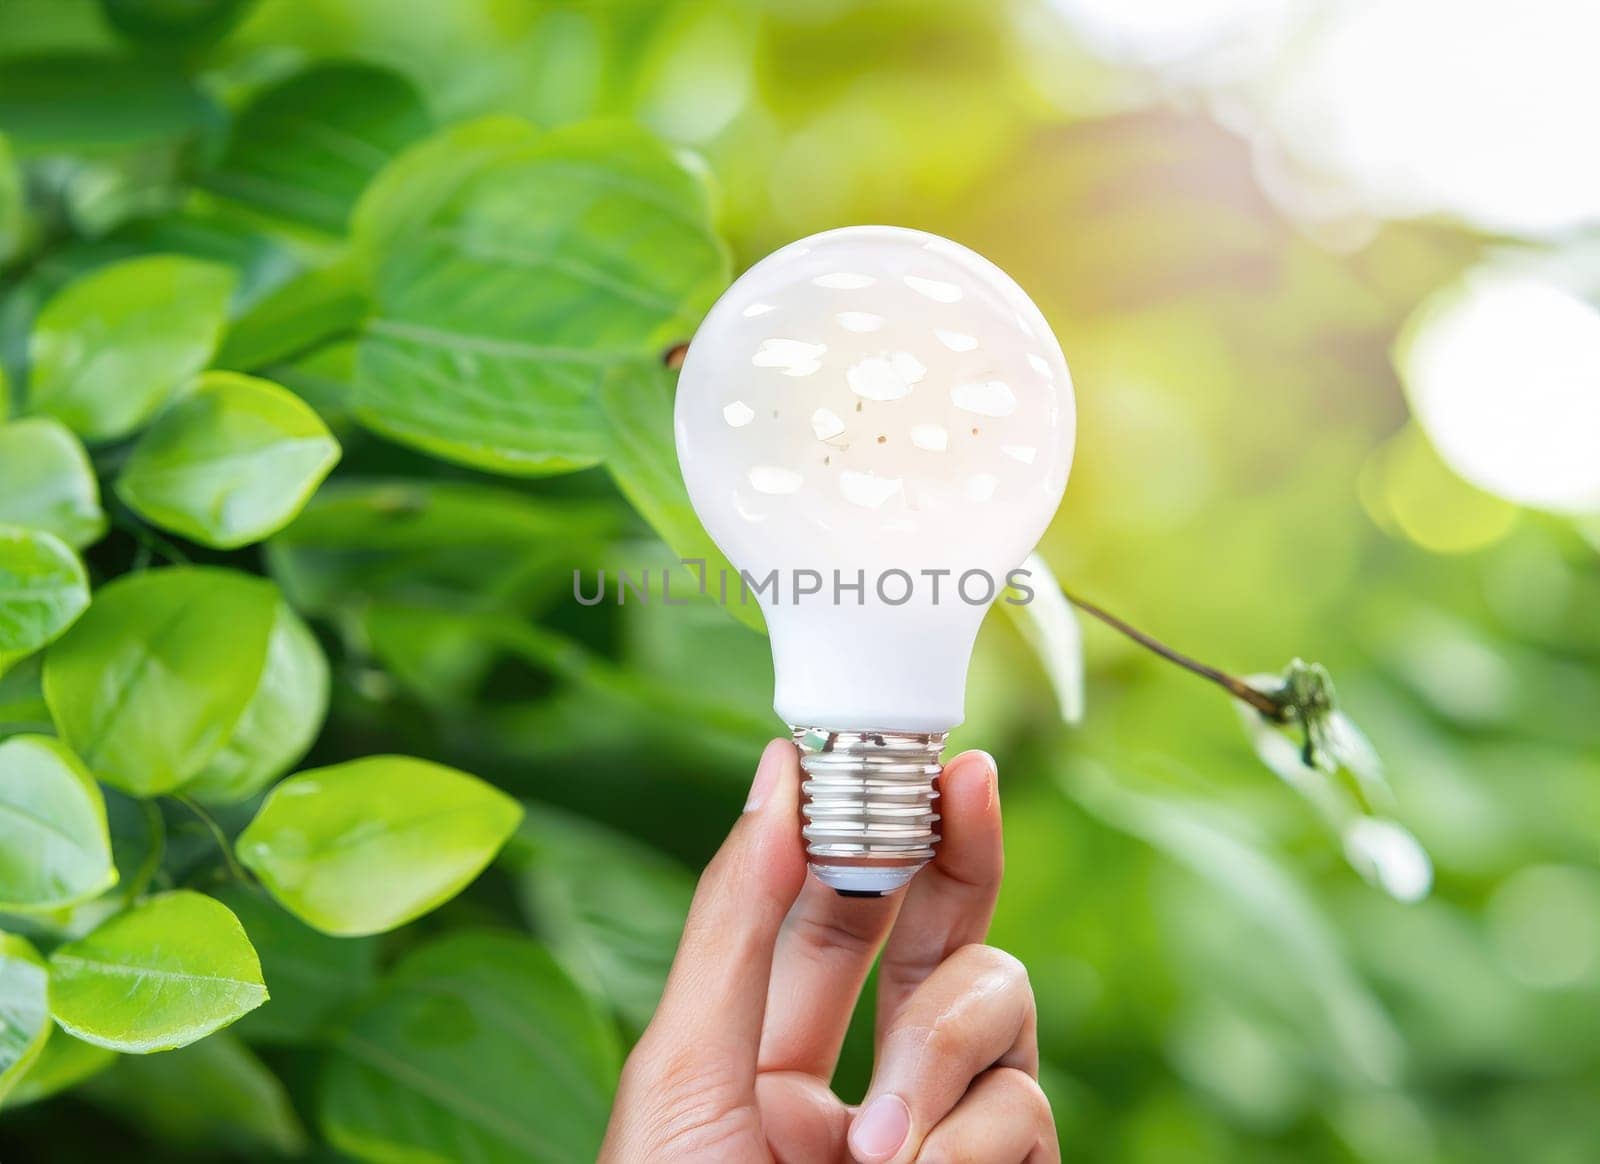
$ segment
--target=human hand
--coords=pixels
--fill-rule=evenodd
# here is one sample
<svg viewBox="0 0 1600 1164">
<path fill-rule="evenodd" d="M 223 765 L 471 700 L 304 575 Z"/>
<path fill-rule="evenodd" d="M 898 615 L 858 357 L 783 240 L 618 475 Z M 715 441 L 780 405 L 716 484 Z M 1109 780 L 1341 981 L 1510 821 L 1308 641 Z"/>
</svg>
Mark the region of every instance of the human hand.
<svg viewBox="0 0 1600 1164">
<path fill-rule="evenodd" d="M 1050 1108 L 1037 1082 L 1036 1012 L 1025 970 L 1015 958 L 982 944 L 991 918 L 1003 866 L 996 772 L 988 755 L 969 751 L 950 761 L 940 779 L 943 838 L 935 858 L 902 893 L 883 899 L 843 898 L 808 875 L 799 829 L 799 767 L 794 746 L 776 739 L 764 751 L 744 814 L 701 878 L 662 1001 L 625 1066 L 601 1157 L 603 1164 L 675 1164 L 686 1161 L 901 1164 L 917 1161 L 1047 1162 L 1060 1160 Z M 875 1070 L 861 1107 L 848 1107 L 828 1087 L 852 1012 L 880 947 Z"/>
</svg>

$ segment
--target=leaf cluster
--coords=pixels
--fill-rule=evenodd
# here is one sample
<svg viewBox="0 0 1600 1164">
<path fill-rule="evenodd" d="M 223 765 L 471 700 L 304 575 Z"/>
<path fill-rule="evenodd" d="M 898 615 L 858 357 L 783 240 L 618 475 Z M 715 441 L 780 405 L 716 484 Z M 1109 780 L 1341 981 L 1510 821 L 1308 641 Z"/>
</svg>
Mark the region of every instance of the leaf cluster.
<svg viewBox="0 0 1600 1164">
<path fill-rule="evenodd" d="M 577 640 L 524 624 L 529 608 L 629 520 L 624 494 L 685 554 L 709 556 L 674 474 L 662 347 L 687 332 L 729 276 L 704 176 L 645 130 L 604 120 L 548 131 L 511 117 L 440 126 L 409 79 L 373 63 L 322 61 L 228 89 L 203 62 L 241 6 L 106 3 L 110 25 L 135 49 L 101 57 L 11 59 L 0 72 L 0 262 L 5 336 L 0 431 L 0 1101 L 21 1106 L 74 1087 L 107 1109 L 137 1109 L 148 1134 L 298 1152 L 315 1136 L 355 1159 L 575 1160 L 592 1158 L 621 1058 L 611 1007 L 637 1028 L 648 1014 L 687 898 L 683 874 L 593 827 L 569 833 L 547 808 L 519 835 L 526 806 L 492 781 L 424 758 L 316 744 L 335 701 L 370 698 L 377 664 L 441 707 L 507 657 L 649 714 L 665 691 L 618 672 Z M 486 890 L 452 906 L 465 925 L 411 926 L 464 892 L 499 859 L 498 882 L 552 920 L 540 942 Z M 615 939 L 606 910 L 639 883 L 666 887 L 639 950 Z M 617 492 L 561 498 L 523 484 L 603 465 Z M 321 1061 L 314 1088 L 291 1096 L 273 1058 L 293 1047 Z M 604 861 L 609 873 L 590 886 L 571 881 L 572 868 Z"/>
</svg>

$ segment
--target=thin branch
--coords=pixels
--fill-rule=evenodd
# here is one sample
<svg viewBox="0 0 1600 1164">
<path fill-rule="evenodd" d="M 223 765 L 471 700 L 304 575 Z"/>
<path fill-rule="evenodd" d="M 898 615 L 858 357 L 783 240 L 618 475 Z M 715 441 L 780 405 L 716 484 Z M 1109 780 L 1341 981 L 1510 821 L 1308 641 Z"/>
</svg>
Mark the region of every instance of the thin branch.
<svg viewBox="0 0 1600 1164">
<path fill-rule="evenodd" d="M 132 516 L 125 516 L 120 509 L 115 509 L 110 517 L 112 527 L 126 533 L 134 539 L 142 558 L 136 559 L 147 565 L 150 554 L 158 556 L 170 564 L 189 565 L 191 560 L 175 543 L 159 534 Z"/>
<path fill-rule="evenodd" d="M 1071 604 L 1161 657 L 1225 689 L 1229 694 L 1247 704 L 1275 723 L 1287 723 L 1290 717 L 1289 705 L 1254 687 L 1238 677 L 1187 656 L 1134 627 L 1100 607 L 1077 596 L 1063 587 L 1062 592 Z"/>
<path fill-rule="evenodd" d="M 131 905 L 140 898 L 153 882 L 160 869 L 165 852 L 165 828 L 160 810 L 153 800 L 139 800 L 145 829 L 149 840 L 149 848 L 135 873 L 127 882 L 123 890 L 124 905 Z"/>
<path fill-rule="evenodd" d="M 214 817 L 197 802 L 187 795 L 176 794 L 171 798 L 181 804 L 197 817 L 209 831 L 222 854 L 231 875 L 237 880 L 248 883 L 251 877 L 237 862 L 226 834 Z"/>
</svg>

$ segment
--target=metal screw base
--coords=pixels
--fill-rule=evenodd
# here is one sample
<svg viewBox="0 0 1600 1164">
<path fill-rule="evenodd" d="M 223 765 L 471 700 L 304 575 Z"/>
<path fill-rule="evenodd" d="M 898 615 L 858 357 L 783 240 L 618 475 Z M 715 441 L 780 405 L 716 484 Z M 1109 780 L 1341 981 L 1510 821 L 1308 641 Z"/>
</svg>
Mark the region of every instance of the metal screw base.
<svg viewBox="0 0 1600 1164">
<path fill-rule="evenodd" d="M 941 771 L 940 756 L 948 733 L 849 731 L 793 726 L 804 773 L 804 835 L 813 872 L 824 883 L 847 896 L 883 896 L 904 886 L 932 857 L 938 839 L 934 781 Z"/>
</svg>

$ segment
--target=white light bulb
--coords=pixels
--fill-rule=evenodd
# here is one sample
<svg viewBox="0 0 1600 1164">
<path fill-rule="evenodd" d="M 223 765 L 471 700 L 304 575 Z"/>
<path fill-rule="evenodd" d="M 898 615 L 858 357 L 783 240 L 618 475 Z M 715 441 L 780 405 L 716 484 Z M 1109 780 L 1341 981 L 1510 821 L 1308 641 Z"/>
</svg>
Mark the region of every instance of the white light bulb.
<svg viewBox="0 0 1600 1164">
<path fill-rule="evenodd" d="M 818 877 L 842 892 L 879 894 L 901 886 L 931 857 L 936 835 L 932 784 L 946 732 L 962 720 L 966 672 L 979 625 L 988 607 L 1036 544 L 1056 510 L 1069 470 L 1075 428 L 1070 376 L 1059 345 L 1036 306 L 1010 278 L 982 257 L 946 239 L 896 227 L 853 227 L 811 236 L 771 254 L 742 275 L 712 308 L 688 349 L 676 394 L 676 440 L 687 491 L 704 525 L 761 603 L 770 633 L 776 676 L 775 708 L 800 741 L 805 765 L 809 852 Z"/>
</svg>

